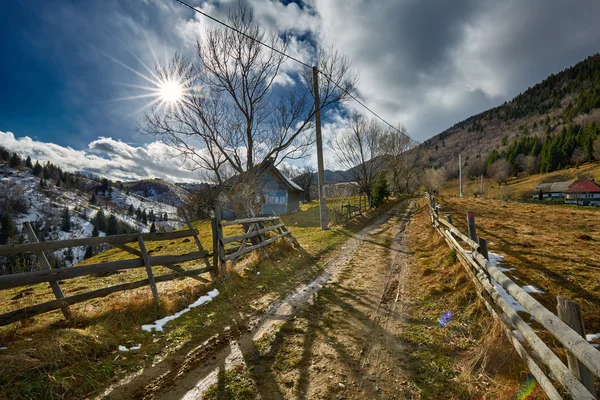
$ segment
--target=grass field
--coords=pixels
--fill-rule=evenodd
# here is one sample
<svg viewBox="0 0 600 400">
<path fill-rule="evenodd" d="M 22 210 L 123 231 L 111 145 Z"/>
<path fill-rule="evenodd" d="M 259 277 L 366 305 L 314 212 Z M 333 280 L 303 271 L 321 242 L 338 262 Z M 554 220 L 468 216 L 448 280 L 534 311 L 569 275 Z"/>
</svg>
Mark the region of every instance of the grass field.
<svg viewBox="0 0 600 400">
<path fill-rule="evenodd" d="M 547 308 L 556 313 L 556 295 L 579 303 L 583 310 L 585 326 L 588 333 L 600 332 L 600 230 L 598 209 L 544 204 L 530 204 L 481 199 L 445 197 L 436 199 L 442 204 L 439 216 L 452 215 L 454 224 L 463 232 L 467 232 L 466 215 L 467 211 L 474 211 L 478 236 L 486 238 L 489 244 L 489 250 L 504 255 L 502 265 L 507 268 L 516 268 L 508 273 L 520 286 L 532 285 L 544 291 L 544 294 L 532 294 Z"/>
<path fill-rule="evenodd" d="M 162 304 L 158 310 L 154 308 L 149 287 L 114 294 L 107 297 L 72 306 L 75 318 L 68 323 L 63 320 L 60 311 L 50 312 L 31 319 L 0 328 L 0 347 L 5 346 L 7 350 L 0 350 L 0 398 L 36 399 L 41 398 L 80 398 L 96 393 L 101 389 L 127 375 L 180 350 L 200 344 L 229 325 L 232 330 L 243 329 L 249 318 L 264 311 L 273 301 L 284 296 L 300 283 L 312 279 L 321 270 L 319 259 L 332 250 L 363 226 L 396 202 L 391 200 L 381 208 L 353 220 L 345 226 L 334 226 L 328 231 L 319 230 L 319 210 L 317 202 L 302 205 L 300 212 L 281 217 L 304 249 L 300 251 L 294 250 L 283 241 L 269 247 L 269 257 L 259 258 L 258 253 L 253 253 L 247 258 L 244 271 L 238 274 L 234 272 L 226 280 L 207 285 L 190 278 L 184 278 L 157 284 Z M 41 284 L 0 292 L 0 313 L 53 299 L 49 285 Z M 60 282 L 66 296 L 146 277 L 142 268 L 104 277 L 85 277 Z M 212 301 L 194 309 L 166 327 L 164 332 L 153 335 L 140 330 L 140 326 L 180 310 L 214 287 L 221 293 Z M 187 238 L 166 242 L 147 243 L 147 250 L 155 255 L 185 253 L 196 250 L 195 242 Z M 129 254 L 113 248 L 86 261 L 87 264 L 130 258 Z M 201 241 L 206 249 L 212 249 L 212 237 L 209 221 L 198 221 L 193 224 L 200 232 Z M 119 345 L 130 346 L 142 344 L 141 350 L 122 353 L 117 350 Z M 161 267 L 155 267 L 153 272 L 157 275 L 169 271 Z M 235 228 L 227 227 L 224 235 L 236 234 Z M 181 265 L 188 269 L 193 262 Z"/>
</svg>

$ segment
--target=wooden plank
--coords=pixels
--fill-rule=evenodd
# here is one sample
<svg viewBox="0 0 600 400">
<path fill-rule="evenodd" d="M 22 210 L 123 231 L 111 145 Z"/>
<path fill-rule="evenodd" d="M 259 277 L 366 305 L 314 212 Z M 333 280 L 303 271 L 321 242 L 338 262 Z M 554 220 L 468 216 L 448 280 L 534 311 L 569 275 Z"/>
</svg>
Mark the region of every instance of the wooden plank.
<svg viewBox="0 0 600 400">
<path fill-rule="evenodd" d="M 263 234 L 267 232 L 281 228 L 284 224 L 277 224 L 279 225 L 275 225 L 271 226 L 255 231 L 245 233 L 241 235 L 234 236 L 223 238 L 222 243 L 226 244 L 238 241 L 244 239 Z"/>
<path fill-rule="evenodd" d="M 289 234 L 289 233 L 286 232 L 278 235 L 256 245 L 250 246 L 239 251 L 235 253 L 227 255 L 223 258 L 226 260 L 230 260 L 238 257 L 243 254 L 250 252 L 259 248 L 265 247 L 267 245 Z"/>
<path fill-rule="evenodd" d="M 473 249 L 475 250 L 479 248 L 479 244 L 476 242 L 472 240 L 461 232 L 455 227 L 443 219 L 437 219 L 440 223 L 448 228 L 453 234 L 457 236 L 466 243 Z"/>
<path fill-rule="evenodd" d="M 584 338 L 585 338 L 585 332 L 583 318 L 580 305 L 576 303 L 563 298 L 557 295 L 557 310 L 559 318 L 572 328 L 576 332 Z M 591 394 L 595 397 L 596 393 L 593 376 L 589 370 L 569 351 L 567 351 L 568 367 L 573 373 L 585 386 Z"/>
<path fill-rule="evenodd" d="M 487 240 L 481 237 L 478 238 L 479 246 L 478 252 L 486 259 L 489 260 L 489 255 L 488 251 Z"/>
<path fill-rule="evenodd" d="M 513 281 L 486 260 L 479 253 L 473 253 L 478 263 L 510 294 L 545 328 L 568 350 L 574 354 L 585 366 L 589 368 L 594 375 L 600 377 L 600 352 L 596 349 L 576 332 L 526 292 Z"/>
<path fill-rule="evenodd" d="M 215 207 L 215 221 L 216 233 L 218 248 L 218 255 L 220 267 L 221 277 L 222 278 L 226 277 L 227 273 L 226 268 L 226 261 L 224 257 L 224 246 L 222 242 L 223 236 L 221 216 L 221 210 L 220 203 L 216 200 Z"/>
<path fill-rule="evenodd" d="M 99 273 L 106 273 L 129 269 L 144 267 L 144 261 L 140 258 L 132 259 L 82 266 L 39 271 L 7 275 L 0 276 L 0 290 L 46 282 L 51 281 L 55 281 Z M 202 257 L 201 252 L 194 252 L 176 256 L 171 255 L 161 256 L 149 256 L 150 264 L 155 266 L 160 265 L 170 265 L 198 259 Z"/>
<path fill-rule="evenodd" d="M 0 246 L 0 255 L 8 255 L 28 252 L 51 251 L 64 248 L 80 246 L 95 245 L 106 243 L 114 245 L 138 242 L 137 241 L 139 234 L 126 234 L 124 235 L 117 235 L 101 237 L 97 237 L 73 239 L 58 241 L 52 241 L 4 246 Z M 191 236 L 199 234 L 198 230 L 189 230 L 158 233 L 143 233 L 142 237 L 144 241 L 153 241 L 172 240 Z"/>
<path fill-rule="evenodd" d="M 180 206 L 180 209 L 184 218 L 189 229 L 190 230 L 194 230 L 194 229 L 190 220 L 184 208 Z M 199 235 L 193 235 L 193 237 L 198 248 L 200 252 L 206 253 L 204 248 L 198 236 Z M 208 259 L 208 257 L 205 253 L 204 262 L 206 267 L 210 268 L 210 263 Z M 216 271 L 214 271 L 210 274 L 212 279 L 216 279 L 217 273 L 216 275 Z"/>
<path fill-rule="evenodd" d="M 133 248 L 126 245 L 114 245 L 114 247 L 118 248 L 124 251 L 134 255 L 138 257 L 142 257 L 142 253 L 138 250 Z"/>
<path fill-rule="evenodd" d="M 146 272 L 148 276 L 148 281 L 151 288 L 152 293 L 155 304 L 158 305 L 159 301 L 159 298 L 156 283 L 154 278 L 150 261 L 149 257 L 146 251 L 145 245 L 141 235 L 138 238 L 138 242 L 140 250 L 142 257 L 141 257 L 145 266 Z"/>
<path fill-rule="evenodd" d="M 0 315 L 0 327 L 17 321 L 35 316 L 40 314 L 59 309 L 63 302 L 71 305 L 96 298 L 105 297 L 110 294 L 121 291 L 131 290 L 148 285 L 148 279 L 144 279 L 138 281 L 127 283 L 117 285 L 92 291 L 71 296 L 64 298 L 62 302 L 57 300 L 51 301 L 9 312 Z M 207 267 L 181 272 L 156 276 L 155 279 L 156 283 L 172 280 L 181 277 L 190 277 L 211 271 Z"/>
<path fill-rule="evenodd" d="M 167 265 L 165 267 L 174 271 L 187 275 L 188 270 L 186 270 L 178 265 Z M 197 276 L 189 275 L 189 277 L 203 283 L 209 283 L 212 281 L 199 276 Z M 202 268 L 202 270 L 206 270 L 206 268 L 208 268 L 212 270 L 212 268 L 209 264 L 209 267 Z"/>
<path fill-rule="evenodd" d="M 457 256 L 465 268 L 476 288 L 476 292 L 479 298 L 481 298 L 484 304 L 490 313 L 495 318 L 499 318 L 503 322 L 502 327 L 504 333 L 511 342 L 517 353 L 523 360 L 531 373 L 550 399 L 555 400 L 563 399 L 548 377 L 515 336 L 512 330 L 505 325 L 503 320 L 489 302 L 482 294 L 485 289 L 480 281 L 475 274 L 469 267 L 470 262 L 467 260 L 470 259 L 464 250 L 452 236 L 451 234 L 445 234 L 445 232 L 440 230 L 439 232 L 444 238 L 450 247 L 457 249 Z M 478 265 L 475 271 L 483 272 Z"/>
<path fill-rule="evenodd" d="M 242 219 L 238 220 L 221 222 L 221 226 L 227 226 L 239 224 L 246 224 L 260 222 L 264 222 L 271 221 L 279 219 L 279 217 L 254 217 L 252 218 Z"/>
<path fill-rule="evenodd" d="M 60 286 L 57 281 L 51 281 L 50 285 L 57 300 L 61 302 L 64 297 L 64 295 Z M 34 231 L 29 222 L 24 224 L 25 230 L 29 240 L 32 243 L 39 243 L 38 239 Z M 42 250 L 36 253 L 41 266 L 44 270 L 51 270 L 51 267 L 45 254 Z M 67 320 L 71 319 L 71 313 L 67 304 L 63 302 L 61 305 L 61 310 L 64 316 Z"/>
</svg>

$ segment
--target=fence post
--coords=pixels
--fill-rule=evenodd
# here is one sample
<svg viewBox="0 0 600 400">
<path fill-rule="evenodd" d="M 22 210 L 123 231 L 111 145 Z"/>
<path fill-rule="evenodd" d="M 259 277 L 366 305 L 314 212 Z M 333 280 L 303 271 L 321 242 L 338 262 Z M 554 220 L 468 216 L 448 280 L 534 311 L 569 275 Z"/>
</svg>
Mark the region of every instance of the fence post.
<svg viewBox="0 0 600 400">
<path fill-rule="evenodd" d="M 476 242 L 478 241 L 477 237 L 475 220 L 474 218 L 474 214 L 472 211 L 468 211 L 467 213 L 468 231 L 470 239 Z"/>
<path fill-rule="evenodd" d="M 447 217 L 447 221 L 451 224 L 452 224 L 452 218 L 450 214 L 447 214 L 446 217 Z"/>
<path fill-rule="evenodd" d="M 155 280 L 154 277 L 149 259 L 145 246 L 141 233 L 138 237 L 138 242 L 141 254 L 145 267 L 148 277 L 149 284 L 151 288 L 155 305 L 158 306 L 159 298 Z"/>
<path fill-rule="evenodd" d="M 39 241 L 34 231 L 29 222 L 23 223 L 23 225 L 29 240 L 31 243 L 35 243 L 39 242 Z M 61 300 L 64 299 L 64 295 L 58 281 L 50 281 L 50 285 L 57 300 Z M 41 251 L 36 253 L 39 261 L 42 268 L 47 270 L 51 269 L 49 262 L 44 252 Z M 64 303 L 61 307 L 61 311 L 66 319 L 68 320 L 72 317 L 68 304 Z"/>
<path fill-rule="evenodd" d="M 210 269 L 211 267 L 210 263 L 207 256 L 206 252 L 198 236 L 197 235 L 193 235 L 193 237 L 198 248 L 200 252 L 202 252 L 204 256 L 203 258 L 205 263 L 205 266 Z M 182 206 L 180 209 L 188 227 L 188 229 L 192 230 L 194 229 L 190 219 L 189 218 L 184 208 Z M 211 279 L 212 280 L 216 279 L 216 274 L 214 273 L 216 272 L 211 269 L 210 271 Z"/>
<path fill-rule="evenodd" d="M 576 303 L 563 298 L 557 295 L 557 309 L 559 318 L 585 339 L 585 332 L 582 314 L 580 305 Z M 583 384 L 594 397 L 597 395 L 594 384 L 594 378 L 590 370 L 586 367 L 570 352 L 566 350 L 569 369 Z"/>
<path fill-rule="evenodd" d="M 479 247 L 478 251 L 485 259 L 489 261 L 489 256 L 487 244 L 487 240 L 481 237 L 478 238 Z"/>
<path fill-rule="evenodd" d="M 226 262 L 224 259 L 224 245 L 222 242 L 223 237 L 221 221 L 221 210 L 220 203 L 217 201 L 215 205 L 215 231 L 217 247 L 218 260 L 220 265 L 221 273 L 221 278 L 223 278 L 227 275 L 226 270 Z"/>
</svg>

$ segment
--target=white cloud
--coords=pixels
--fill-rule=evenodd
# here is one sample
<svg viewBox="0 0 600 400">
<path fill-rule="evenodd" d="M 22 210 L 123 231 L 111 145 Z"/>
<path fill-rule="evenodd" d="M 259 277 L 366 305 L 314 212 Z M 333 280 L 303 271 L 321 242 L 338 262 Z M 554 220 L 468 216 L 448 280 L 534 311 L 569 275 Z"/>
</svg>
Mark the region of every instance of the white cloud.
<svg viewBox="0 0 600 400">
<path fill-rule="evenodd" d="M 160 142 L 154 142 L 140 146 L 136 146 L 110 138 L 102 137 L 89 143 L 87 150 L 79 150 L 54 144 L 34 140 L 29 137 L 15 138 L 13 133 L 0 131 L 0 144 L 9 150 L 19 153 L 24 157 L 29 156 L 34 160 L 49 161 L 68 171 L 78 171 L 91 173 L 117 180 L 131 180 L 149 178 L 161 178 L 174 182 L 196 182 L 200 180 L 198 171 L 190 171 L 184 164 L 182 159 L 168 146 Z"/>
</svg>

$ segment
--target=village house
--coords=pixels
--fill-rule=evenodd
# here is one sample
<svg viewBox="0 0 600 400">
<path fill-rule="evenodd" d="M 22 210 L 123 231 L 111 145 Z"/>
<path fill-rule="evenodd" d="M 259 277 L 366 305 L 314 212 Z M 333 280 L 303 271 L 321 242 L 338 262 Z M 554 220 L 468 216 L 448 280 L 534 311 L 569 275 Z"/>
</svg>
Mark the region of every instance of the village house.
<svg viewBox="0 0 600 400">
<path fill-rule="evenodd" d="M 570 185 L 569 188 L 565 190 L 565 203 L 570 204 L 576 204 L 584 206 L 600 206 L 600 187 L 592 180 L 577 180 Z"/>
<path fill-rule="evenodd" d="M 260 215 L 287 214 L 298 211 L 300 203 L 303 198 L 303 189 L 289 178 L 284 175 L 274 164 L 273 160 L 269 159 L 243 174 L 234 176 L 225 182 L 226 189 L 235 192 L 247 180 L 252 179 L 252 185 L 260 192 L 256 194 L 260 204 Z M 236 218 L 235 212 L 225 206 L 221 214 L 224 219 L 229 219 Z M 220 199 L 225 200 L 225 195 L 222 194 Z"/>
<path fill-rule="evenodd" d="M 533 195 L 533 200 L 547 201 L 558 200 L 565 200 L 565 192 L 574 181 L 570 181 L 543 183 L 538 184 L 535 189 L 535 193 Z"/>
</svg>

